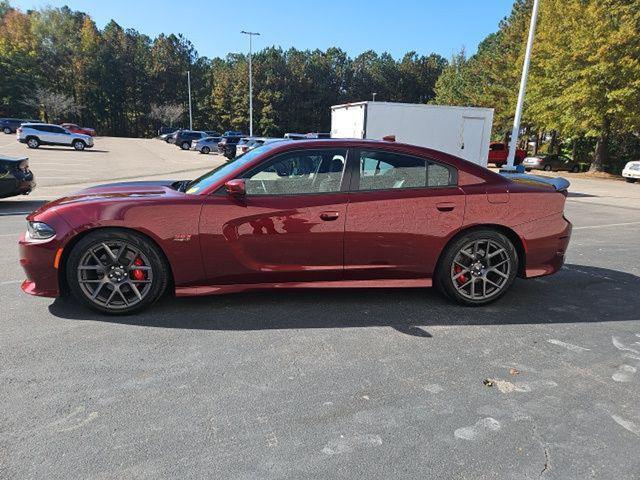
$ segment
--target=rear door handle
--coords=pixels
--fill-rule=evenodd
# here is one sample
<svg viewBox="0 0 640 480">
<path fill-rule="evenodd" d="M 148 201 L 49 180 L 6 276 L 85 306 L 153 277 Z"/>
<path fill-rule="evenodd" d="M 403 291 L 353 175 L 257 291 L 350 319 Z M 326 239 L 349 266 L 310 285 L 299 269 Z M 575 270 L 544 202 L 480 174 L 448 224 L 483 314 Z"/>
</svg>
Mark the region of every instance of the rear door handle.
<svg viewBox="0 0 640 480">
<path fill-rule="evenodd" d="M 454 210 L 455 206 L 455 204 L 451 202 L 441 202 L 436 205 L 437 209 L 442 212 L 449 212 Z"/>
<path fill-rule="evenodd" d="M 327 212 L 323 212 L 320 214 L 320 218 L 325 221 L 331 221 L 335 220 L 339 218 L 339 212 L 333 211 L 325 211 Z"/>
</svg>

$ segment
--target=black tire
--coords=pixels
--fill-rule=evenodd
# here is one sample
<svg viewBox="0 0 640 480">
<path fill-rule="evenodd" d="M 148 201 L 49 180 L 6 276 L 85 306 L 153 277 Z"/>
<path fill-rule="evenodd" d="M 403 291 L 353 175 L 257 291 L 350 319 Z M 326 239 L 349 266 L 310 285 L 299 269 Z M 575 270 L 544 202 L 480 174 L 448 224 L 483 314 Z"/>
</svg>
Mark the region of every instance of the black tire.
<svg viewBox="0 0 640 480">
<path fill-rule="evenodd" d="M 165 142 L 167 143 L 171 143 L 171 140 L 168 136 L 166 139 L 165 137 Z"/>
<path fill-rule="evenodd" d="M 447 245 L 441 256 L 434 279 L 436 288 L 453 301 L 466 306 L 480 306 L 488 304 L 502 297 L 511 286 L 518 272 L 518 256 L 515 248 L 511 241 L 504 235 L 492 229 L 479 229 L 465 233 L 454 239 Z M 465 275 L 465 269 L 460 267 L 457 258 L 466 258 L 467 253 L 461 255 L 468 245 L 480 244 L 477 259 L 469 257 L 468 279 L 459 275 Z M 475 288 L 479 283 L 485 287 L 484 296 L 480 297 L 482 292 L 478 292 L 478 298 L 474 298 Z M 468 284 L 472 282 L 470 296 L 462 293 Z M 489 284 L 489 294 L 486 290 L 487 283 L 495 281 L 499 284 L 499 288 L 494 287 Z M 477 263 L 493 263 L 482 268 L 474 269 Z M 503 250 L 495 260 L 485 258 L 492 255 L 496 256 L 499 249 Z M 497 265 L 501 268 L 499 277 L 493 269 Z M 492 245 L 494 250 L 489 254 Z M 509 269 L 503 269 L 507 264 Z M 500 266 L 496 262 L 502 262 Z"/>
<path fill-rule="evenodd" d="M 180 148 L 183 150 L 189 150 L 190 146 L 190 142 L 184 141 L 180 144 Z"/>
<path fill-rule="evenodd" d="M 580 167 L 577 165 L 575 165 L 571 168 L 570 172 L 573 173 L 579 173 L 580 171 Z"/>
<path fill-rule="evenodd" d="M 5 127 L 3 130 L 4 133 L 7 134 L 11 134 L 12 132 L 10 128 L 9 127 Z"/>
<path fill-rule="evenodd" d="M 74 140 L 72 143 L 72 147 L 77 151 L 82 151 L 85 149 L 86 145 L 84 141 L 80 140 Z"/>
<path fill-rule="evenodd" d="M 545 165 L 543 169 L 545 169 L 543 170 L 548 172 L 553 170 L 552 169 L 551 165 L 547 164 L 548 165 Z"/>
<path fill-rule="evenodd" d="M 28 137 L 26 140 L 26 141 L 28 148 L 35 149 L 36 149 L 40 146 L 40 142 L 38 138 L 36 137 Z"/>
<path fill-rule="evenodd" d="M 205 154 L 209 154 L 211 150 L 209 147 L 205 146 L 201 148 L 200 153 Z"/>
<path fill-rule="evenodd" d="M 625 177 L 626 182 L 629 183 L 635 183 L 637 179 L 633 178 Z"/>
<path fill-rule="evenodd" d="M 165 293 L 169 284 L 170 270 L 159 248 L 142 235 L 135 232 L 111 228 L 97 230 L 83 237 L 73 248 L 67 260 L 65 273 L 69 289 L 74 298 L 82 304 L 98 312 L 114 315 L 125 315 L 139 311 L 152 305 Z M 90 253 L 104 245 L 115 244 L 126 245 L 129 250 L 125 249 L 123 257 L 114 261 L 124 266 L 119 270 L 131 272 L 137 268 L 133 263 L 135 259 L 144 257 L 149 264 L 148 276 L 149 280 L 144 280 L 150 287 L 142 286 L 142 295 L 139 300 L 128 285 L 136 281 L 132 279 L 133 275 L 113 288 L 115 281 L 106 279 L 107 274 L 113 271 L 106 265 L 110 260 L 108 256 L 98 257 Z M 81 262 L 90 255 L 101 260 L 100 273 L 95 270 L 95 275 L 102 275 L 105 285 L 110 287 L 102 286 L 104 293 L 100 292 L 96 301 L 91 299 L 87 288 L 80 285 L 80 270 Z M 107 296 L 113 291 L 123 289 L 126 284 L 127 289 L 120 299 L 114 298 L 113 306 L 109 306 L 109 301 L 104 305 L 101 297 Z M 136 303 L 127 305 L 126 294 L 130 295 Z M 121 249 L 111 250 L 115 256 L 120 257 Z M 126 259 L 127 254 L 136 258 Z M 140 288 L 136 288 L 135 292 L 140 292 Z"/>
</svg>

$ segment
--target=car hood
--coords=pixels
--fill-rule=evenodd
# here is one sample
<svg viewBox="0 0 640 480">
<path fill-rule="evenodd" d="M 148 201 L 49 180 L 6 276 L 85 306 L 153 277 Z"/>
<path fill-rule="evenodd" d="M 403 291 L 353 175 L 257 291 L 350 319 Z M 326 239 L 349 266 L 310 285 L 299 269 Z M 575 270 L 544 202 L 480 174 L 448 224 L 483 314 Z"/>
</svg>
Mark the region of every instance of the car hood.
<svg viewBox="0 0 640 480">
<path fill-rule="evenodd" d="M 126 182 L 107 184 L 87 188 L 45 204 L 31 214 L 29 217 L 33 217 L 46 211 L 56 209 L 74 204 L 81 204 L 96 201 L 115 200 L 113 201 L 124 200 L 147 199 L 161 197 L 173 194 L 178 195 L 184 195 L 171 186 L 176 182 L 173 180 L 162 180 L 160 181 L 148 181 Z"/>
</svg>

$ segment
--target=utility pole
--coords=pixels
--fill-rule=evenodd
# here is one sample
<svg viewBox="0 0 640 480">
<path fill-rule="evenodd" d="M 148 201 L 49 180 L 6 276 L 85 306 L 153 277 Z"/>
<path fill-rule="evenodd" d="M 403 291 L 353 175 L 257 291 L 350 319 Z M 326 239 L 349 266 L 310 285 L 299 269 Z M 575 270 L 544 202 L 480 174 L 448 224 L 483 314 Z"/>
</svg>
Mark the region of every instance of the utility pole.
<svg viewBox="0 0 640 480">
<path fill-rule="evenodd" d="M 188 83 L 188 87 L 189 107 L 189 129 L 193 131 L 192 114 L 192 109 L 191 90 L 190 75 L 190 71 L 187 71 Z"/>
<path fill-rule="evenodd" d="M 539 0 L 534 0 L 527 43 L 524 60 L 519 92 L 510 143 L 507 163 L 503 170 L 508 171 L 515 171 L 514 163 L 520 126 L 524 99 L 526 91 L 527 80 L 531 54 L 535 33 L 538 12 Z"/>
<path fill-rule="evenodd" d="M 377 93 L 375 92 L 373 93 L 372 94 L 372 101 L 374 102 L 376 101 L 376 97 Z"/>
<path fill-rule="evenodd" d="M 261 33 L 255 32 L 241 31 L 241 33 L 249 36 L 249 118 L 249 137 L 253 136 L 253 112 L 252 89 L 252 37 L 257 35 L 258 37 Z"/>
</svg>

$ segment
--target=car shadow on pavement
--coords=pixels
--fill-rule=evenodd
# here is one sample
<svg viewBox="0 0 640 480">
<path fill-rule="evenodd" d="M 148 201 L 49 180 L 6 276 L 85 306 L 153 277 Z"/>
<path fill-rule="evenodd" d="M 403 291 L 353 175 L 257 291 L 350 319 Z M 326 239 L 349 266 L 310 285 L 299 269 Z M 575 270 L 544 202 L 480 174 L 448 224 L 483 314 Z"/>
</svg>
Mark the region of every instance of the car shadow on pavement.
<svg viewBox="0 0 640 480">
<path fill-rule="evenodd" d="M 433 336 L 428 332 L 429 326 L 465 325 L 526 324 L 579 323 L 632 320 L 640 318 L 640 297 L 629 292 L 640 291 L 640 277 L 624 272 L 588 266 L 569 264 L 555 275 L 531 280 L 517 280 L 510 291 L 502 299 L 485 307 L 473 308 L 459 306 L 446 300 L 433 289 L 353 289 L 283 290 L 191 298 L 166 298 L 150 309 L 129 316 L 108 316 L 95 313 L 66 298 L 56 299 L 49 307 L 50 312 L 58 317 L 74 320 L 88 320 L 140 326 L 167 328 L 219 330 L 299 329 L 310 328 L 343 328 L 387 326 L 409 335 L 427 338 Z"/>
<path fill-rule="evenodd" d="M 4 201 L 0 198 L 0 216 L 22 216 L 30 213 L 38 208 L 48 202 L 43 200 L 18 200 Z"/>
<path fill-rule="evenodd" d="M 51 147 L 45 147 L 41 146 L 37 148 L 40 150 L 67 151 L 76 151 L 75 149 L 71 147 L 67 148 Z M 109 151 L 108 150 L 104 150 L 92 148 L 87 148 L 81 152 L 86 153 L 109 153 Z"/>
</svg>

